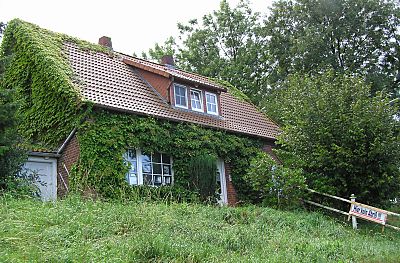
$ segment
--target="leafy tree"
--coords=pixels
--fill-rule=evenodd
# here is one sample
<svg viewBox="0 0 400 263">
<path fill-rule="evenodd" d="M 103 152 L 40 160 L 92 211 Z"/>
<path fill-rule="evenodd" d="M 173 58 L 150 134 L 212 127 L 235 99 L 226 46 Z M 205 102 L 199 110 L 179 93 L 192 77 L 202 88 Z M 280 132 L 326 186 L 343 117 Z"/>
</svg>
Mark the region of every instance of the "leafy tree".
<svg viewBox="0 0 400 263">
<path fill-rule="evenodd" d="M 175 55 L 177 65 L 181 68 L 207 76 L 224 80 L 233 83 L 254 101 L 258 101 L 267 86 L 267 53 L 265 47 L 268 38 L 261 36 L 260 13 L 253 13 L 249 6 L 249 1 L 241 0 L 236 7 L 231 8 L 227 1 L 223 0 L 220 4 L 220 8 L 212 13 L 204 16 L 200 22 L 196 19 L 191 20 L 186 24 L 177 24 L 180 31 L 179 42 L 172 38 L 166 41 L 163 46 L 156 44 L 155 47 L 149 50 L 148 55 L 144 54 L 142 55 L 153 59 L 158 59 L 164 54 Z"/>
<path fill-rule="evenodd" d="M 265 34 L 271 37 L 267 47 L 271 55 L 270 80 L 271 84 L 279 85 L 289 74 L 317 72 L 322 68 L 331 68 L 339 72 L 345 71 L 358 74 L 365 77 L 368 83 L 372 84 L 373 92 L 386 89 L 394 95 L 399 94 L 400 38 L 399 30 L 400 22 L 400 7 L 392 0 L 281 0 L 274 3 L 271 14 L 266 21 Z"/>
<path fill-rule="evenodd" d="M 252 186 L 253 189 L 258 192 L 259 195 L 264 205 L 280 207 L 285 206 L 286 208 L 295 207 L 299 204 L 300 198 L 304 198 L 305 195 L 306 181 L 301 169 L 292 169 L 276 162 L 267 153 L 261 152 L 251 160 L 249 169 L 245 175 L 246 180 L 248 180 Z"/>
<path fill-rule="evenodd" d="M 12 55 L 0 54 L 0 190 L 15 190 L 9 188 L 16 188 L 20 183 L 25 184 L 17 176 L 21 169 L 22 165 L 25 160 L 25 155 L 23 151 L 17 148 L 18 138 L 16 124 L 17 120 L 16 116 L 17 104 L 14 98 L 14 89 L 6 89 L 3 84 L 3 78 L 6 66 L 11 58 Z M 5 24 L 0 22 L 0 37 L 5 27 Z"/>
<path fill-rule="evenodd" d="M 282 146 L 279 152 L 287 165 L 302 169 L 307 175 L 308 184 L 312 188 L 346 197 L 353 193 L 357 195 L 362 201 L 373 204 L 380 204 L 398 195 L 400 191 L 400 149 L 399 122 L 394 116 L 397 110 L 395 106 L 389 103 L 390 99 L 382 91 L 371 97 L 370 92 L 370 87 L 360 78 L 335 74 L 332 69 L 321 75 L 309 77 L 297 74 L 289 77 L 284 87 L 281 98 L 281 108 L 284 121 L 283 133 L 277 142 Z"/>
<path fill-rule="evenodd" d="M 5 29 L 6 24 L 0 21 L 0 40 L 1 40 L 3 33 Z"/>
</svg>

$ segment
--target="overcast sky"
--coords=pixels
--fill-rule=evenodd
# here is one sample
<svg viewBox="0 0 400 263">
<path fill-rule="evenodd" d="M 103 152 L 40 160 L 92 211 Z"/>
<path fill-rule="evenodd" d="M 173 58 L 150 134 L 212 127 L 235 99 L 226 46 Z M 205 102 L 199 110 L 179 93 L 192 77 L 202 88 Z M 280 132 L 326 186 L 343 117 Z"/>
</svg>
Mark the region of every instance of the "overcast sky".
<svg viewBox="0 0 400 263">
<path fill-rule="evenodd" d="M 168 36 L 178 36 L 177 23 L 180 22 L 184 23 L 193 18 L 199 18 L 219 8 L 220 0 L 139 0 L 110 0 L 106 1 L 102 0 L 95 1 L 91 0 L 66 0 L 62 1 L 52 0 L 0 0 L 0 21 L 6 22 L 14 18 L 19 18 L 36 24 L 41 27 L 83 39 L 94 43 L 98 43 L 98 38 L 104 35 L 111 37 L 114 50 L 129 54 L 135 53 L 139 55 L 142 51 L 146 51 L 157 42 L 163 43 Z M 263 13 L 267 12 L 272 0 L 251 0 L 252 10 Z M 236 6 L 239 0 L 227 0 L 232 6 Z"/>
</svg>

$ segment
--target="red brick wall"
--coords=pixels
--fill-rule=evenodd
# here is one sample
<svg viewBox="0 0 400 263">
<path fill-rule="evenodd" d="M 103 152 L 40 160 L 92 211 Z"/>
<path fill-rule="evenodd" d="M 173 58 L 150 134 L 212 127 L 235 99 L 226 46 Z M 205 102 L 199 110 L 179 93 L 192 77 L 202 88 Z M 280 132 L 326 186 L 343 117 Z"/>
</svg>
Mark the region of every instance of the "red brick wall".
<svg viewBox="0 0 400 263">
<path fill-rule="evenodd" d="M 168 89 L 171 83 L 171 80 L 165 77 L 156 74 L 151 72 L 146 71 L 141 69 L 137 69 L 137 70 L 142 77 L 155 89 L 156 89 L 159 94 L 169 102 L 170 102 L 170 97 L 168 91 Z"/>
<path fill-rule="evenodd" d="M 262 149 L 265 152 L 269 154 L 272 158 L 273 159 L 278 163 L 282 163 L 281 162 L 274 152 L 273 153 L 273 148 L 277 146 L 272 142 L 270 142 L 266 141 L 263 146 Z"/>
<path fill-rule="evenodd" d="M 231 168 L 229 164 L 225 162 L 225 176 L 226 180 L 227 192 L 228 205 L 231 206 L 236 206 L 239 202 L 236 191 L 231 180 Z M 263 146 L 262 150 L 270 155 L 276 162 L 281 163 L 281 162 L 272 150 L 275 146 L 274 142 L 266 141 Z"/>
<path fill-rule="evenodd" d="M 78 141 L 75 135 L 73 137 L 68 143 L 61 154 L 61 156 L 58 160 L 57 167 L 57 174 L 58 172 L 57 181 L 57 197 L 61 197 L 66 195 L 67 191 L 65 184 L 68 186 L 69 185 L 69 181 L 68 174 L 64 168 L 64 164 L 68 171 L 69 172 L 70 172 L 73 164 L 76 163 L 79 158 L 80 150 Z M 64 180 L 64 183 L 61 177 L 61 175 Z"/>
<path fill-rule="evenodd" d="M 225 171 L 226 186 L 228 203 L 229 206 L 235 206 L 238 202 L 237 194 L 235 189 L 231 180 L 231 168 L 229 164 L 228 163 L 224 163 Z"/>
</svg>

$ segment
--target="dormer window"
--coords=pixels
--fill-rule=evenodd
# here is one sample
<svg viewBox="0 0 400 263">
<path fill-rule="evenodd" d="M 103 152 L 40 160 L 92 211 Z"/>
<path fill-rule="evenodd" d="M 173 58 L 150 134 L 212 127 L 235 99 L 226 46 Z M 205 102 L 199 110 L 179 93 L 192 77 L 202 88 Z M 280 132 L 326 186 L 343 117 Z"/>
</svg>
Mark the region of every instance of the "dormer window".
<svg viewBox="0 0 400 263">
<path fill-rule="evenodd" d="M 213 93 L 205 92 L 206 100 L 206 105 L 207 113 L 209 114 L 218 115 L 218 110 L 217 95 Z"/>
<path fill-rule="evenodd" d="M 202 92 L 198 90 L 191 89 L 190 93 L 191 95 L 191 106 L 192 110 L 202 112 L 204 112 L 203 107 L 203 105 Z"/>
<path fill-rule="evenodd" d="M 192 111 L 214 115 L 219 115 L 219 110 L 218 95 L 215 93 L 203 90 L 196 88 L 194 88 L 180 84 L 174 83 L 172 87 L 173 87 L 173 94 L 171 99 L 173 100 L 172 105 L 178 108 L 188 109 L 186 110 Z"/>
<path fill-rule="evenodd" d="M 187 89 L 186 87 L 178 84 L 174 84 L 174 88 L 175 106 L 178 107 L 184 108 L 186 109 L 188 108 Z"/>
</svg>

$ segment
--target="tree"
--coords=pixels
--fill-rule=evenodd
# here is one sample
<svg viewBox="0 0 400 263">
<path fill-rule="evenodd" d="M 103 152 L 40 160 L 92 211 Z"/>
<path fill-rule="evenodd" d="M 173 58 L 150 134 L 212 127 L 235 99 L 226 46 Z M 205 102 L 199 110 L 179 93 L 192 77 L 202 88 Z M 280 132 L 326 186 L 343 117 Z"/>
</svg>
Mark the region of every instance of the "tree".
<svg viewBox="0 0 400 263">
<path fill-rule="evenodd" d="M 20 180 L 17 176 L 21 170 L 23 163 L 25 160 L 25 155 L 23 151 L 17 148 L 18 138 L 16 125 L 17 121 L 16 112 L 17 108 L 17 104 L 14 98 L 14 89 L 6 89 L 3 84 L 3 79 L 6 66 L 11 58 L 11 55 L 7 55 L 0 49 L 1 52 L 0 57 L 0 190 L 10 190 L 13 184 L 15 187 Z M 5 24 L 0 22 L 0 37 L 5 27 Z"/>
<path fill-rule="evenodd" d="M 354 193 L 361 201 L 373 204 L 381 204 L 399 195 L 400 175 L 400 138 L 399 134 L 400 122 L 394 118 L 397 109 L 389 103 L 390 99 L 382 91 L 370 97 L 370 86 L 365 84 L 362 79 L 351 76 L 337 74 L 330 70 L 318 76 L 305 76 L 297 74 L 289 77 L 283 88 L 281 108 L 285 124 L 282 135 L 277 142 L 281 145 L 280 155 L 286 165 L 302 169 L 307 175 L 307 183 L 312 188 L 346 197 Z"/>
<path fill-rule="evenodd" d="M 271 37 L 267 47 L 271 55 L 270 83 L 278 86 L 289 74 L 298 73 L 310 73 L 317 72 L 327 67 L 339 72 L 350 72 L 365 77 L 366 81 L 372 85 L 372 93 L 381 90 L 386 90 L 393 96 L 399 95 L 400 67 L 400 36 L 399 32 L 400 22 L 400 8 L 393 0 L 281 0 L 274 4 L 271 13 L 266 22 L 265 34 Z"/>
<path fill-rule="evenodd" d="M 5 29 L 6 24 L 0 21 L 0 40 L 2 36 Z"/>
<path fill-rule="evenodd" d="M 212 13 L 204 16 L 200 22 L 196 19 L 191 20 L 186 24 L 178 24 L 180 33 L 178 42 L 171 38 L 166 41 L 163 46 L 157 44 L 154 48 L 149 50 L 149 55 L 144 55 L 153 59 L 158 59 L 164 54 L 175 55 L 177 65 L 181 68 L 207 76 L 224 80 L 233 83 L 238 87 L 247 95 L 256 102 L 260 100 L 262 93 L 267 86 L 267 74 L 268 59 L 265 47 L 267 41 L 267 37 L 262 37 L 261 32 L 260 14 L 251 12 L 248 1 L 241 0 L 237 6 L 233 8 L 230 7 L 226 0 L 220 2 L 220 8 Z"/>
</svg>

